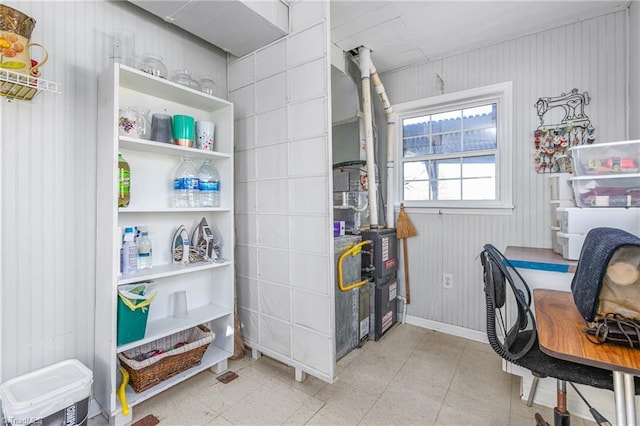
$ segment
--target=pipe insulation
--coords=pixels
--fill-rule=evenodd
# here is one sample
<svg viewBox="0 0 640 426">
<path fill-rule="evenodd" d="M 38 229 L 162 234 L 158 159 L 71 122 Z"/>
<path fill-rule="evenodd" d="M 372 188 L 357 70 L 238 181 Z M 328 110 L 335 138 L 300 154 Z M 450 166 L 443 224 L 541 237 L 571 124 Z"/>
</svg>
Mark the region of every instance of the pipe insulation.
<svg viewBox="0 0 640 426">
<path fill-rule="evenodd" d="M 386 223 L 389 228 L 394 227 L 394 161 L 395 139 L 395 130 L 396 120 L 394 116 L 394 111 L 375 67 L 371 61 L 371 80 L 378 95 L 382 103 L 387 121 L 387 137 L 386 188 Z"/>
<path fill-rule="evenodd" d="M 379 225 L 378 220 L 378 205 L 374 150 L 371 97 L 370 70 L 372 66 L 370 58 L 370 50 L 365 47 L 358 48 L 359 56 L 359 67 L 361 72 L 363 104 L 363 113 L 365 137 L 366 161 L 369 205 L 370 215 L 370 228 L 373 230 L 378 229 Z"/>
</svg>

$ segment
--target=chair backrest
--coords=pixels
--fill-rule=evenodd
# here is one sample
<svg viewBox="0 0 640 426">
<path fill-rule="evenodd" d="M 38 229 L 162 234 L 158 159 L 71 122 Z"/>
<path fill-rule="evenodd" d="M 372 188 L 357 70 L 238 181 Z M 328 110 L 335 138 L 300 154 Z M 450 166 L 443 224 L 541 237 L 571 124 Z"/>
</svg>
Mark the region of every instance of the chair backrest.
<svg viewBox="0 0 640 426">
<path fill-rule="evenodd" d="M 486 244 L 481 255 L 481 262 L 484 268 L 484 288 L 486 303 L 487 325 L 487 336 L 490 344 L 496 353 L 510 362 L 515 362 L 526 354 L 536 342 L 537 338 L 535 318 L 531 309 L 531 292 L 525 280 L 498 249 L 490 244 Z"/>
</svg>

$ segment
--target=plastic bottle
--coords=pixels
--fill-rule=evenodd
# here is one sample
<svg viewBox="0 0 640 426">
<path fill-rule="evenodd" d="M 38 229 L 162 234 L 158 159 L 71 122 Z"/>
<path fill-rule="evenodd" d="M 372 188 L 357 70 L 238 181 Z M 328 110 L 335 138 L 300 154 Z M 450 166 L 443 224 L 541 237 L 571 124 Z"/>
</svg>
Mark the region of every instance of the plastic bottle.
<svg viewBox="0 0 640 426">
<path fill-rule="evenodd" d="M 118 207 L 128 207 L 130 200 L 130 169 L 129 165 L 119 152 L 118 157 L 118 184 L 119 188 L 118 193 Z"/>
<path fill-rule="evenodd" d="M 138 269 L 147 269 L 152 267 L 153 263 L 152 250 L 152 246 L 151 241 L 148 237 L 148 232 L 145 228 L 141 232 L 141 237 L 137 240 L 138 260 Z"/>
<path fill-rule="evenodd" d="M 191 158 L 183 157 L 181 163 L 176 170 L 174 180 L 174 207 L 179 208 L 183 208 L 198 207 L 198 196 L 197 196 L 199 188 L 196 168 L 193 164 Z"/>
<path fill-rule="evenodd" d="M 205 160 L 203 165 L 200 168 L 198 172 L 199 184 L 199 193 L 200 207 L 220 207 L 220 193 L 219 174 L 216 168 L 211 164 L 211 160 Z"/>
<path fill-rule="evenodd" d="M 133 228 L 127 226 L 125 229 L 123 249 L 123 265 L 122 270 L 124 275 L 128 275 L 137 272 L 138 268 L 137 261 L 138 263 L 138 248 L 134 238 Z"/>
</svg>

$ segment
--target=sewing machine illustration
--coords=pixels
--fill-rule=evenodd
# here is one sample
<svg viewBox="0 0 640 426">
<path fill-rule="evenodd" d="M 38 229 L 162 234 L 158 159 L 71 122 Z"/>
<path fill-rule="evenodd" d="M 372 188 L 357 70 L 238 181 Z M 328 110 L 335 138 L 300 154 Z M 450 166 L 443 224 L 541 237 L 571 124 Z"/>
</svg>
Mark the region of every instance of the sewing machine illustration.
<svg viewBox="0 0 640 426">
<path fill-rule="evenodd" d="M 534 106 L 540 119 L 540 126 L 557 126 L 572 123 L 576 124 L 581 123 L 588 125 L 589 119 L 584 110 L 584 106 L 589 104 L 590 100 L 589 92 L 578 93 L 578 89 L 574 88 L 570 93 L 563 93 L 559 96 L 555 97 L 542 97 L 538 99 Z M 564 116 L 559 123 L 544 123 L 544 115 L 555 108 L 562 108 L 564 111 Z"/>
</svg>

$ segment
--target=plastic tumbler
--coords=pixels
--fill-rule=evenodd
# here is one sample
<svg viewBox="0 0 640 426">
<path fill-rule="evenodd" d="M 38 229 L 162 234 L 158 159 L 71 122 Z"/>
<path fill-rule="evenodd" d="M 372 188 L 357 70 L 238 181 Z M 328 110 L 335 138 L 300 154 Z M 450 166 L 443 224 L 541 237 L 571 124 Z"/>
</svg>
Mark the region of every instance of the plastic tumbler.
<svg viewBox="0 0 640 426">
<path fill-rule="evenodd" d="M 183 318 L 188 316 L 187 298 L 186 291 L 182 290 L 173 293 L 174 299 L 173 318 Z"/>
<path fill-rule="evenodd" d="M 193 147 L 194 140 L 195 122 L 194 117 L 186 115 L 173 115 L 173 143 L 177 145 L 188 147 Z"/>
<path fill-rule="evenodd" d="M 172 143 L 173 136 L 172 131 L 172 120 L 171 116 L 166 114 L 154 113 L 151 119 L 151 134 L 150 139 L 154 141 L 168 143 Z"/>
<path fill-rule="evenodd" d="M 197 121 L 195 125 L 196 133 L 196 147 L 203 150 L 214 151 L 214 146 L 215 124 L 209 121 Z"/>
</svg>

